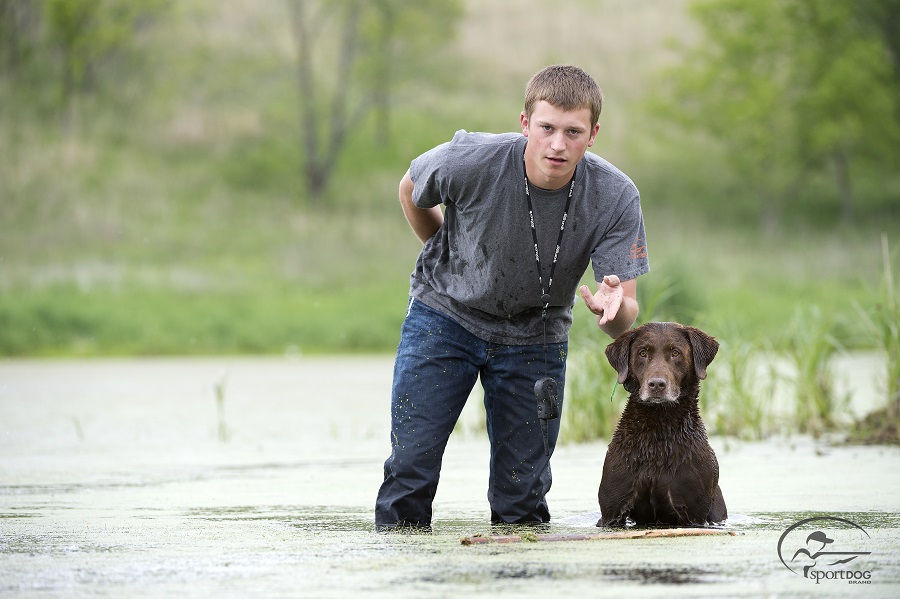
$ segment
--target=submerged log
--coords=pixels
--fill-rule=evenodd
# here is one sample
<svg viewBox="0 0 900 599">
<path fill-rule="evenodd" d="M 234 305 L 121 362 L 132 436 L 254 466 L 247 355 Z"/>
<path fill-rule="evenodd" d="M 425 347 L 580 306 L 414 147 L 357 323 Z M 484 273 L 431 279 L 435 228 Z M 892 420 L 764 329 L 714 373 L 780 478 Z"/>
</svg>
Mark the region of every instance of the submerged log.
<svg viewBox="0 0 900 599">
<path fill-rule="evenodd" d="M 594 533 L 548 534 L 538 534 L 524 533 L 520 535 L 495 535 L 487 536 L 477 535 L 461 538 L 461 544 L 466 545 L 496 543 L 538 542 L 579 541 L 584 540 L 611 540 L 652 538 L 721 535 L 736 536 L 736 532 L 727 530 L 706 528 L 669 528 L 665 529 L 649 529 Z"/>
</svg>

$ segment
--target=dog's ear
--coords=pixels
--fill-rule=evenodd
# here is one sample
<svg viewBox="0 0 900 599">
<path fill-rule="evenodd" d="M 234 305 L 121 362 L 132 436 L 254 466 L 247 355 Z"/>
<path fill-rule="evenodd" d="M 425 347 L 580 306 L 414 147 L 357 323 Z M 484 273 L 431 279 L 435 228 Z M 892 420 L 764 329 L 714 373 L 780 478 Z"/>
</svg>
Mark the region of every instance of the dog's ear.
<svg viewBox="0 0 900 599">
<path fill-rule="evenodd" d="M 619 384 L 624 384 L 628 377 L 630 352 L 631 343 L 634 337 L 634 332 L 630 330 L 622 334 L 606 347 L 605 352 L 607 358 L 609 362 L 618 373 L 618 380 Z"/>
<path fill-rule="evenodd" d="M 683 327 L 688 337 L 692 350 L 695 373 L 699 380 L 704 380 L 707 375 L 706 368 L 713 360 L 719 348 L 719 344 L 713 337 L 698 329 L 693 327 Z"/>
</svg>

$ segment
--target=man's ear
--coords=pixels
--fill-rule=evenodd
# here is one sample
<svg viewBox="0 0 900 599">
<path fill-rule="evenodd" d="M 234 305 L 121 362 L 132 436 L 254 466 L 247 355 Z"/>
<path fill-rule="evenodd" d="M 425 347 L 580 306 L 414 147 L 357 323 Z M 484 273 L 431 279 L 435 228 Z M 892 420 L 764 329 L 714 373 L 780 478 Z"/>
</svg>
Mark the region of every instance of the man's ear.
<svg viewBox="0 0 900 599">
<path fill-rule="evenodd" d="M 522 111 L 520 117 L 520 121 L 523 133 L 524 136 L 528 137 L 528 117 L 525 111 Z"/>
<path fill-rule="evenodd" d="M 596 137 L 599 131 L 600 127 L 599 123 L 598 123 L 594 125 L 592 133 L 589 142 L 588 147 L 592 147 L 595 142 Z"/>
</svg>

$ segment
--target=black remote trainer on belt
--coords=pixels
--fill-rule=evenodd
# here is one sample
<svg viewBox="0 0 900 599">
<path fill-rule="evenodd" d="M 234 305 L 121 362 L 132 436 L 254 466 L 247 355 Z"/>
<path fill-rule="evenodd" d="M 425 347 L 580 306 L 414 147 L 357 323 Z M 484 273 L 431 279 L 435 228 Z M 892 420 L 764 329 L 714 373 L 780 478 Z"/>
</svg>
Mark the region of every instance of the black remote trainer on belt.
<svg viewBox="0 0 900 599">
<path fill-rule="evenodd" d="M 547 377 L 538 380 L 535 384 L 534 389 L 538 410 L 538 416 L 541 422 L 545 453 L 548 457 L 550 455 L 548 433 L 548 421 L 559 417 L 558 394 L 558 388 L 557 383 L 552 377 Z"/>
</svg>

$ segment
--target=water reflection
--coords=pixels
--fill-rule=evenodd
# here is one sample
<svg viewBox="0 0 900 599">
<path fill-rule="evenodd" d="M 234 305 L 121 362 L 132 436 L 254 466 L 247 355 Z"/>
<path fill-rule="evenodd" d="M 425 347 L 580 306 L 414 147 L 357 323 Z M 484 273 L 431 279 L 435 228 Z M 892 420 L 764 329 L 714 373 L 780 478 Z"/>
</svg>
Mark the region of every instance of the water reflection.
<svg viewBox="0 0 900 599">
<path fill-rule="evenodd" d="M 647 567 L 630 567 L 626 568 L 606 568 L 602 573 L 604 577 L 613 580 L 629 581 L 645 584 L 680 585 L 714 582 L 722 579 L 721 575 L 707 569 L 679 567 L 665 567 L 661 568 Z"/>
</svg>

